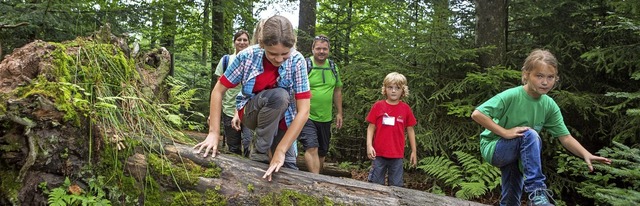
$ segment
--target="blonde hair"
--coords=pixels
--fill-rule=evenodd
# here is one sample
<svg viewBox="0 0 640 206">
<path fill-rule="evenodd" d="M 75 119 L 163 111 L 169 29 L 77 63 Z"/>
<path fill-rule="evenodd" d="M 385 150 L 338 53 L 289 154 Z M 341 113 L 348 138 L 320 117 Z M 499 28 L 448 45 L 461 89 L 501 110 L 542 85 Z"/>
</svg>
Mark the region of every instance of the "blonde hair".
<svg viewBox="0 0 640 206">
<path fill-rule="evenodd" d="M 409 89 L 407 85 L 407 80 L 405 76 L 397 72 L 392 72 L 387 75 L 383 81 L 383 84 L 381 92 L 385 97 L 386 95 L 386 87 L 394 84 L 401 88 L 402 89 L 402 93 L 400 97 L 401 98 L 405 97 L 409 95 Z"/>
<path fill-rule="evenodd" d="M 260 38 L 258 38 L 259 43 L 261 47 L 266 46 L 272 46 L 280 44 L 288 48 L 293 48 L 296 43 L 296 36 L 294 32 L 293 27 L 290 21 L 286 17 L 278 15 L 276 15 L 267 19 L 264 23 L 261 29 Z"/>
<path fill-rule="evenodd" d="M 528 56 L 523 63 L 521 80 L 523 84 L 527 84 L 527 74 L 535 68 L 541 64 L 546 64 L 544 65 L 552 66 L 558 73 L 558 61 L 552 53 L 547 50 L 539 49 L 534 49 Z M 556 77 L 556 82 L 558 79 Z"/>
<path fill-rule="evenodd" d="M 259 42 L 259 40 L 261 37 L 262 28 L 267 19 L 262 19 L 256 23 L 253 34 L 254 34 L 252 39 L 251 42 L 252 45 L 260 43 Z"/>
</svg>

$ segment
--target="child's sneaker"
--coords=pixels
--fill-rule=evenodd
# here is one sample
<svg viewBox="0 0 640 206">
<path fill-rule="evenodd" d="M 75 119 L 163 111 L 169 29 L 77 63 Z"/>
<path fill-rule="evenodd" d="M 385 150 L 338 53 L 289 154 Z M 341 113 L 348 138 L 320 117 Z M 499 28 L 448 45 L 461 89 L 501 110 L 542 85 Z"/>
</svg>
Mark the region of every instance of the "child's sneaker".
<svg viewBox="0 0 640 206">
<path fill-rule="evenodd" d="M 529 200 L 527 205 L 530 206 L 554 206 L 554 205 L 550 203 L 549 199 L 553 200 L 552 195 L 548 192 L 549 190 L 540 188 L 533 191 L 533 192 L 529 194 Z"/>
</svg>

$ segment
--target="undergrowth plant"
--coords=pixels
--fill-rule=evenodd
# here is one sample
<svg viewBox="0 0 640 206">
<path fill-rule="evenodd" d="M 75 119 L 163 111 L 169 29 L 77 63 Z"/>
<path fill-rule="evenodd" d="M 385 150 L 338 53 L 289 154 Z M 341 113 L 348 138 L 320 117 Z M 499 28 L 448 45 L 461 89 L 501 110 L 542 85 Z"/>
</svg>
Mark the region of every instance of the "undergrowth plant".
<svg viewBox="0 0 640 206">
<path fill-rule="evenodd" d="M 65 121 L 72 121 L 92 129 L 87 135 L 90 160 L 99 155 L 100 162 L 94 163 L 88 162 L 90 170 L 96 170 L 97 175 L 104 176 L 104 183 L 100 183 L 100 187 L 91 182 L 91 177 L 81 175 L 78 180 L 90 183 L 86 193 L 68 193 L 66 188 L 70 188 L 68 179 L 62 187 L 47 191 L 50 205 L 73 205 L 77 204 L 88 205 L 105 205 L 110 200 L 114 202 L 124 199 L 134 199 L 140 192 L 133 194 L 107 194 L 98 188 L 106 187 L 113 191 L 128 192 L 124 185 L 134 185 L 139 186 L 145 183 L 127 183 L 123 181 L 124 161 L 135 153 L 164 155 L 164 146 L 173 142 L 190 143 L 194 141 L 178 130 L 187 128 L 196 129 L 203 125 L 193 122 L 188 122 L 182 112 L 190 111 L 196 89 L 190 89 L 183 83 L 169 77 L 163 81 L 164 87 L 169 88 L 167 102 L 158 97 L 163 95 L 150 93 L 150 86 L 141 78 L 145 78 L 143 71 L 162 71 L 167 68 L 148 68 L 149 64 L 137 70 L 135 60 L 127 56 L 115 45 L 80 38 L 70 43 L 53 43 L 55 49 L 47 55 L 51 60 L 51 70 L 56 79 L 39 77 L 22 95 L 27 96 L 33 94 L 48 94 L 52 95 L 59 110 L 66 112 Z M 189 173 L 187 167 L 183 167 L 170 175 Z M 105 144 L 93 142 L 97 134 Z M 163 161 L 164 167 L 170 167 L 175 163 Z M 150 187 L 144 187 L 145 198 L 152 195 L 146 195 Z M 95 144 L 100 145 L 99 152 L 94 152 Z M 191 115 L 203 115 L 197 112 L 190 112 Z M 78 185 L 72 186 L 77 189 L 83 191 Z M 182 187 L 176 181 L 174 187 Z M 159 194 L 159 188 L 152 191 Z M 80 122 L 80 115 L 85 118 Z M 158 78 L 152 74 L 151 78 Z"/>
<path fill-rule="evenodd" d="M 69 178 L 67 176 L 64 182 L 60 187 L 54 188 L 50 190 L 47 187 L 46 182 L 40 185 L 41 189 L 43 189 L 44 193 L 49 195 L 48 202 L 49 206 L 72 206 L 77 205 L 108 206 L 112 204 L 106 197 L 106 193 L 101 189 L 103 185 L 102 178 L 101 176 L 96 179 L 94 178 L 89 179 L 89 187 L 88 191 L 84 191 L 76 184 L 72 184 Z"/>
<path fill-rule="evenodd" d="M 584 178 L 586 179 L 580 183 L 577 191 L 583 196 L 594 200 L 597 205 L 640 205 L 640 149 L 638 146 L 634 147 L 630 147 L 614 141 L 612 147 L 607 147 L 602 149 L 597 152 L 600 156 L 606 157 L 612 160 L 611 165 L 601 164 L 593 164 L 595 172 L 589 172 L 583 168 L 586 168 L 584 161 L 577 157 L 567 154 L 559 155 L 559 167 L 558 173 Z"/>
<path fill-rule="evenodd" d="M 457 158 L 457 163 L 444 156 L 437 156 L 427 157 L 419 161 L 418 168 L 437 179 L 444 186 L 456 191 L 455 196 L 459 198 L 468 200 L 476 198 L 485 194 L 496 188 L 500 183 L 500 172 L 498 168 L 493 166 L 486 162 L 482 162 L 474 156 L 461 151 L 457 151 L 453 153 Z"/>
</svg>

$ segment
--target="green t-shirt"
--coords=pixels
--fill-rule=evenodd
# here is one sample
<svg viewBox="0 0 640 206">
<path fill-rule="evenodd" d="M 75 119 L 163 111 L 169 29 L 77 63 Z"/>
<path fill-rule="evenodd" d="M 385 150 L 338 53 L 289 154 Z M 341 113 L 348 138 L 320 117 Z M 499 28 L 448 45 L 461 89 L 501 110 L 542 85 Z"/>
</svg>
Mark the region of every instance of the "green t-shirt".
<svg viewBox="0 0 640 206">
<path fill-rule="evenodd" d="M 236 107 L 236 97 L 241 90 L 243 85 L 239 85 L 235 87 L 228 89 L 223 97 L 222 110 L 224 114 L 230 117 L 233 117 L 235 113 Z M 223 71 L 222 58 L 221 59 L 217 65 L 215 72 L 216 75 L 221 76 L 223 75 Z M 231 64 L 237 56 L 234 54 L 230 54 L 229 57 L 228 61 L 227 66 Z"/>
<path fill-rule="evenodd" d="M 324 65 L 316 65 L 312 56 L 311 58 L 313 68 L 309 74 L 309 84 L 311 93 L 310 106 L 310 114 L 309 119 L 319 122 L 329 122 L 333 120 L 332 115 L 333 101 L 334 89 L 337 87 L 342 87 L 342 83 L 340 79 L 340 73 L 336 64 L 336 69 L 337 77 L 335 77 L 330 67 L 329 59 L 325 60 Z M 324 76 L 324 83 L 323 80 L 323 74 Z"/>
<path fill-rule="evenodd" d="M 547 95 L 543 95 L 539 98 L 535 99 L 527 94 L 523 86 L 519 86 L 514 88 L 508 89 L 496 95 L 479 106 L 476 109 L 490 118 L 497 124 L 506 129 L 521 126 L 526 126 L 532 128 L 540 133 L 542 129 L 546 129 L 554 137 L 558 137 L 570 134 L 564 122 L 560 109 L 554 100 Z M 501 138 L 486 128 L 480 135 L 480 147 L 481 153 L 485 161 L 491 163 L 492 158 L 498 141 Z"/>
</svg>

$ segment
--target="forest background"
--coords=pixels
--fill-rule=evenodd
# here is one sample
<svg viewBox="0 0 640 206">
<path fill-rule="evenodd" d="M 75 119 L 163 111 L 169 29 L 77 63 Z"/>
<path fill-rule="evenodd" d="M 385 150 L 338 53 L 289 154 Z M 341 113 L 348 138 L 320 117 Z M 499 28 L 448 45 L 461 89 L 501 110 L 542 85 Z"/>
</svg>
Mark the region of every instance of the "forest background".
<svg viewBox="0 0 640 206">
<path fill-rule="evenodd" d="M 537 0 L 468 1 L 464 0 L 359 0 L 305 0 L 295 1 L 273 0 L 135 0 L 123 1 L 89 0 L 59 1 L 31 0 L 25 1 L 1 0 L 0 8 L 0 60 L 15 49 L 37 39 L 59 42 L 90 34 L 109 22 L 115 35 L 128 37 L 130 44 L 138 43 L 142 51 L 163 46 L 173 53 L 174 65 L 173 76 L 191 89 L 197 89 L 195 106 L 181 112 L 181 119 L 188 120 L 183 129 L 204 131 L 207 112 L 212 69 L 223 55 L 232 52 L 232 34 L 240 28 L 251 32 L 257 20 L 254 11 L 263 11 L 271 5 L 282 2 L 299 7 L 298 50 L 309 57 L 312 37 L 319 33 L 331 37 L 331 58 L 340 65 L 343 80 L 344 128 L 334 131 L 329 159 L 347 166 L 366 168 L 366 127 L 365 116 L 373 102 L 382 98 L 379 92 L 382 80 L 387 73 L 395 71 L 408 76 L 411 95 L 404 100 L 411 106 L 419 122 L 416 133 L 420 163 L 416 172 L 426 174 L 424 181 L 433 186 L 426 190 L 472 200 L 499 196 L 499 171 L 480 160 L 478 135 L 483 129 L 468 117 L 476 106 L 504 89 L 520 85 L 520 68 L 525 57 L 534 48 L 549 49 L 559 60 L 560 83 L 549 95 L 558 103 L 571 132 L 589 151 L 615 159 L 613 166 L 596 165 L 596 172 L 588 174 L 586 165 L 563 148 L 558 141 L 543 133 L 544 141 L 543 161 L 549 184 L 561 204 L 637 204 L 640 200 L 639 150 L 640 122 L 640 0 Z"/>
</svg>

